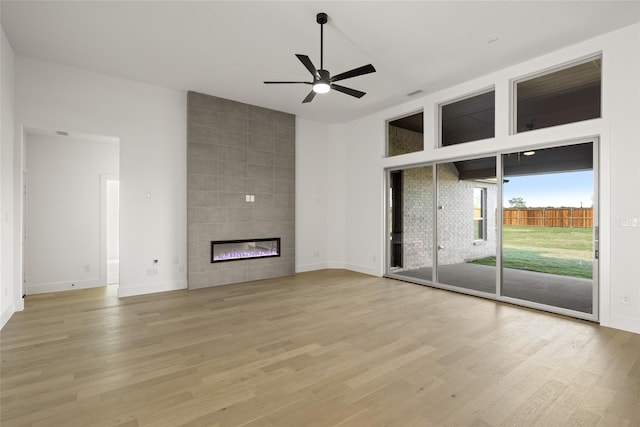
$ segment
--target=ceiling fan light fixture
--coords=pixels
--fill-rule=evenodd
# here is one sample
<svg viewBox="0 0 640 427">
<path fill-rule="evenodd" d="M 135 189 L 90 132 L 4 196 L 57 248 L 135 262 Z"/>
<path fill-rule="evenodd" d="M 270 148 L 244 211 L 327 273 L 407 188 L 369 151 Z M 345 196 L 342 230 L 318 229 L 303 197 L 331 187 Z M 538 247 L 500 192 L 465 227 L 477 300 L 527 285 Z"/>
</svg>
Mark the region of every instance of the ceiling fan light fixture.
<svg viewBox="0 0 640 427">
<path fill-rule="evenodd" d="M 321 94 L 328 93 L 330 90 L 330 86 L 327 82 L 319 81 L 313 84 L 313 91 L 316 93 Z"/>
<path fill-rule="evenodd" d="M 315 93 L 321 94 L 328 93 L 331 88 L 331 77 L 329 71 L 320 68 L 317 72 L 317 76 L 318 78 L 314 80 L 313 84 L 312 89 Z"/>
</svg>

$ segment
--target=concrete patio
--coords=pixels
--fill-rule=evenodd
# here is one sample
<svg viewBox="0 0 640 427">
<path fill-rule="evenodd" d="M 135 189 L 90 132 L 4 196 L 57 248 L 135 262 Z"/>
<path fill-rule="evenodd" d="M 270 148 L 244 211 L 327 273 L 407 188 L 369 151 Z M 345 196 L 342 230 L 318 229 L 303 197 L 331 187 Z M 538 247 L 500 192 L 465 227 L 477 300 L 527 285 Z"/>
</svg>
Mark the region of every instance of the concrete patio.
<svg viewBox="0 0 640 427">
<path fill-rule="evenodd" d="M 509 297 L 567 309 L 589 314 L 593 312 L 592 295 L 593 280 L 530 271 L 504 268 L 503 273 L 503 288 L 502 295 Z M 458 264 L 442 265 L 438 268 L 438 283 L 496 295 L 496 267 L 466 263 Z M 432 268 L 427 266 L 422 268 L 408 271 L 394 272 L 389 276 L 419 282 L 414 279 L 432 282 Z"/>
</svg>

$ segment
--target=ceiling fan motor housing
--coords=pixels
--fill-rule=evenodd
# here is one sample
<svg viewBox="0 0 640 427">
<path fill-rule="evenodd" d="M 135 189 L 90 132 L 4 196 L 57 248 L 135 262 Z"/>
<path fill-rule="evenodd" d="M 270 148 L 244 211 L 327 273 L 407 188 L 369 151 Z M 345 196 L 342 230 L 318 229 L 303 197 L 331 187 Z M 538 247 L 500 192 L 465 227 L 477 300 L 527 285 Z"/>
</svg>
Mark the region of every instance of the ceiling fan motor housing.
<svg viewBox="0 0 640 427">
<path fill-rule="evenodd" d="M 319 77 L 317 80 L 318 81 L 330 84 L 331 80 L 330 79 L 330 74 L 328 70 L 320 69 L 318 70 L 317 70 Z"/>
</svg>

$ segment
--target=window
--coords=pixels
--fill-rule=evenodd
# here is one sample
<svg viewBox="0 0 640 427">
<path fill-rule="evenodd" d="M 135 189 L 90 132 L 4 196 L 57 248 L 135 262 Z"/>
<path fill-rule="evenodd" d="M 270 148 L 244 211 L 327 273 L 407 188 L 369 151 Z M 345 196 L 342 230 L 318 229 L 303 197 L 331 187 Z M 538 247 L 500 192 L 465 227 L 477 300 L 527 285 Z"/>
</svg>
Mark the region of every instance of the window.
<svg viewBox="0 0 640 427">
<path fill-rule="evenodd" d="M 473 208 L 474 236 L 475 241 L 482 241 L 486 240 L 486 188 L 474 187 Z"/>
<path fill-rule="evenodd" d="M 514 82 L 515 105 L 513 134 L 601 117 L 601 77 L 602 57 L 593 57 L 586 60 L 530 78 Z"/>
<path fill-rule="evenodd" d="M 447 146 L 495 137 L 495 92 L 492 88 L 490 91 L 476 95 L 440 106 L 440 146 Z"/>
<path fill-rule="evenodd" d="M 404 117 L 387 122 L 387 155 L 388 157 L 420 151 L 422 151 L 424 146 L 424 120 L 423 111 Z"/>
</svg>

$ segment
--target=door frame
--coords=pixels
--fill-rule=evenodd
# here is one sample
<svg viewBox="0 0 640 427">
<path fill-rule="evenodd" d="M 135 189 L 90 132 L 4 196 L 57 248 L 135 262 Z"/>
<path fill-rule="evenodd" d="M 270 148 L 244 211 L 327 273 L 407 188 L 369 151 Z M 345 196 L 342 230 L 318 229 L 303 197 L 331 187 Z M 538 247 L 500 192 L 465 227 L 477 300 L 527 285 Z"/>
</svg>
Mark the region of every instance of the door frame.
<svg viewBox="0 0 640 427">
<path fill-rule="evenodd" d="M 107 181 L 115 181 L 119 182 L 119 174 L 100 174 L 100 279 L 101 283 L 108 284 L 108 257 L 107 240 L 108 228 L 107 213 L 108 209 L 107 186 Z M 119 279 L 118 281 L 118 287 L 119 285 Z"/>
</svg>

